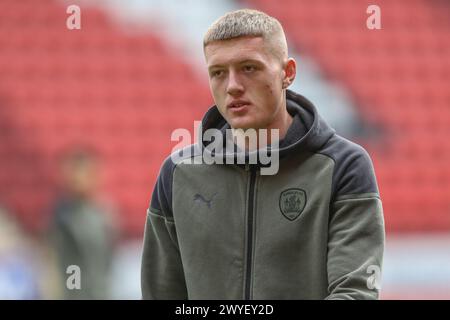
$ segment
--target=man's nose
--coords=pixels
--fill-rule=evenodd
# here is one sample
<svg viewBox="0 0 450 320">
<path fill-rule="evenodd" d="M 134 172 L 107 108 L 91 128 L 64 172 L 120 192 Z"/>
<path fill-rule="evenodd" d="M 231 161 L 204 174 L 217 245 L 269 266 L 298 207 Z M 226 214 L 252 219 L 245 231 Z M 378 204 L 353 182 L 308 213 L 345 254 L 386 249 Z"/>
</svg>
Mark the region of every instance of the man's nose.
<svg viewBox="0 0 450 320">
<path fill-rule="evenodd" d="M 233 96 L 241 95 L 244 90 L 244 88 L 240 80 L 238 75 L 234 71 L 230 71 L 229 73 L 227 89 L 227 93 Z"/>
</svg>

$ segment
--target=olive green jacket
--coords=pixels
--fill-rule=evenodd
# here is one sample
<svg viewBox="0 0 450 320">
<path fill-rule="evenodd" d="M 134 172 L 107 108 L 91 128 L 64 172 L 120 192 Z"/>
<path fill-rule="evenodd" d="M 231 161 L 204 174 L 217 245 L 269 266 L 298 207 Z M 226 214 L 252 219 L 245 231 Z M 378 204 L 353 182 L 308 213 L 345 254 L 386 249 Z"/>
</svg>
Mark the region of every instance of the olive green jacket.
<svg viewBox="0 0 450 320">
<path fill-rule="evenodd" d="M 385 237 L 382 206 L 372 163 L 368 153 L 360 146 L 338 135 L 318 114 L 315 107 L 304 97 L 287 90 L 287 110 L 293 117 L 293 122 L 277 150 L 280 159 L 278 172 L 274 175 L 261 175 L 261 165 L 215 164 L 192 164 L 192 160 L 198 159 L 208 149 L 204 140 L 184 150 L 185 156 L 176 162 L 169 156 L 162 166 L 152 197 L 146 220 L 141 275 L 142 295 L 144 299 L 378 299 Z M 204 131 L 210 128 L 230 128 L 215 106 L 206 113 L 202 123 Z"/>
</svg>

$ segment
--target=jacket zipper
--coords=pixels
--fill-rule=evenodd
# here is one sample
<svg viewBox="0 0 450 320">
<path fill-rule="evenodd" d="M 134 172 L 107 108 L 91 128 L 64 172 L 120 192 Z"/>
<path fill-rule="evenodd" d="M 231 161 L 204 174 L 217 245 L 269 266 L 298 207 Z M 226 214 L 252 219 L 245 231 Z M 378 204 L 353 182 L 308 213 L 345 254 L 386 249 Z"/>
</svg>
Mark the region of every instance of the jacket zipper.
<svg viewBox="0 0 450 320">
<path fill-rule="evenodd" d="M 250 165 L 250 179 L 249 192 L 247 214 L 247 244 L 246 267 L 245 287 L 244 296 L 244 300 L 251 300 L 251 285 L 252 265 L 253 243 L 253 236 L 254 214 L 254 203 L 255 191 L 256 171 L 256 167 Z M 246 168 L 248 171 L 248 164 Z"/>
</svg>

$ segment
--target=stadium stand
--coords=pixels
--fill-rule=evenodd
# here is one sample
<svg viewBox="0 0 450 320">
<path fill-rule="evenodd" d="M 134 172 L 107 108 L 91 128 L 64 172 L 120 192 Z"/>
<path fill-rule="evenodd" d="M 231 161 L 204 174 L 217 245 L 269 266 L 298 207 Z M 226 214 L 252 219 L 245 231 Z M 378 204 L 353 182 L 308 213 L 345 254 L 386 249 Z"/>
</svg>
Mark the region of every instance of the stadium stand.
<svg viewBox="0 0 450 320">
<path fill-rule="evenodd" d="M 387 231 L 445 231 L 450 229 L 450 183 L 449 170 L 450 142 L 448 138 L 450 131 L 450 40 L 448 36 L 450 29 L 450 7 L 444 1 L 375 1 L 381 10 L 382 26 L 381 30 L 369 30 L 366 26 L 366 8 L 373 2 L 344 0 L 340 1 L 324 0 L 312 1 L 302 0 L 296 1 L 252 0 L 243 3 L 270 13 L 279 19 L 286 28 L 287 33 L 297 50 L 315 57 L 330 78 L 336 79 L 345 84 L 356 98 L 363 117 L 383 128 L 384 134 L 379 141 L 359 140 L 373 156 L 384 206 Z"/>
<path fill-rule="evenodd" d="M 14 210 L 29 230 L 38 231 L 43 228 L 48 218 L 47 206 L 55 191 L 54 179 L 56 159 L 62 150 L 71 145 L 85 144 L 97 148 L 104 163 L 105 193 L 118 202 L 127 235 L 141 235 L 151 191 L 161 163 L 177 142 L 170 143 L 171 132 L 176 128 L 186 128 L 192 132 L 194 120 L 199 120 L 204 110 L 212 101 L 205 81 L 199 79 L 180 55 L 171 51 L 155 34 L 136 35 L 124 34 L 117 30 L 104 12 L 90 8 L 82 11 L 82 30 L 68 30 L 65 25 L 68 16 L 63 3 L 45 0 L 36 5 L 33 1 L 2 1 L 0 13 L 0 167 L 0 201 Z"/>
<path fill-rule="evenodd" d="M 137 235 L 141 233 L 150 193 L 162 160 L 177 142 L 170 143 L 170 135 L 174 128 L 187 128 L 192 132 L 193 121 L 198 120 L 212 101 L 205 80 L 198 79 L 191 66 L 156 34 L 150 32 L 143 34 L 122 33 L 103 11 L 90 8 L 83 10 L 82 30 L 63 29 L 67 15 L 62 3 L 48 0 L 40 1 L 38 7 L 32 0 L 3 0 L 0 12 L 0 178 L 0 201 L 11 207 L 30 230 L 39 230 L 46 221 L 46 205 L 56 190 L 53 183 L 55 158 L 68 144 L 90 144 L 97 148 L 104 160 L 105 191 L 118 201 L 128 235 Z M 379 180 L 388 231 L 405 231 L 450 230 L 450 142 L 448 138 L 450 131 L 450 68 L 449 7 L 445 2 L 405 1 L 376 1 L 382 10 L 382 30 L 369 30 L 365 27 L 367 15 L 362 14 L 370 2 L 318 0 L 313 2 L 304 0 L 253 0 L 241 3 L 262 9 L 279 18 L 300 55 L 304 52 L 316 59 L 329 77 L 343 83 L 353 94 L 364 118 L 382 128 L 383 135 L 378 140 L 358 139 L 372 155 Z"/>
</svg>

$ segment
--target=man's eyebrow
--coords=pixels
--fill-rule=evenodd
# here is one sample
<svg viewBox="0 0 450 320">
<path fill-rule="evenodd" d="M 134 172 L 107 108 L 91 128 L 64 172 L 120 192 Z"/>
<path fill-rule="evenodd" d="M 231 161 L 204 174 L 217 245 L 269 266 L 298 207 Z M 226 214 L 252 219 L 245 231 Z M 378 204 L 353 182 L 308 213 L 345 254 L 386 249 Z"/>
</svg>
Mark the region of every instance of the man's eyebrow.
<svg viewBox="0 0 450 320">
<path fill-rule="evenodd" d="M 243 60 L 237 63 L 239 64 L 252 63 L 261 64 L 263 63 L 259 60 L 255 59 L 247 59 Z"/>
<path fill-rule="evenodd" d="M 224 67 L 224 65 L 222 64 L 214 64 L 216 65 L 212 65 L 208 67 L 208 70 L 211 70 L 212 69 Z"/>
<path fill-rule="evenodd" d="M 232 64 L 237 64 L 242 65 L 240 64 L 250 63 L 263 64 L 260 60 L 254 59 L 243 59 L 245 60 L 235 61 L 237 62 L 232 62 Z M 225 66 L 224 64 L 216 64 L 208 67 L 208 71 L 209 70 L 216 68 L 221 68 Z"/>
</svg>

